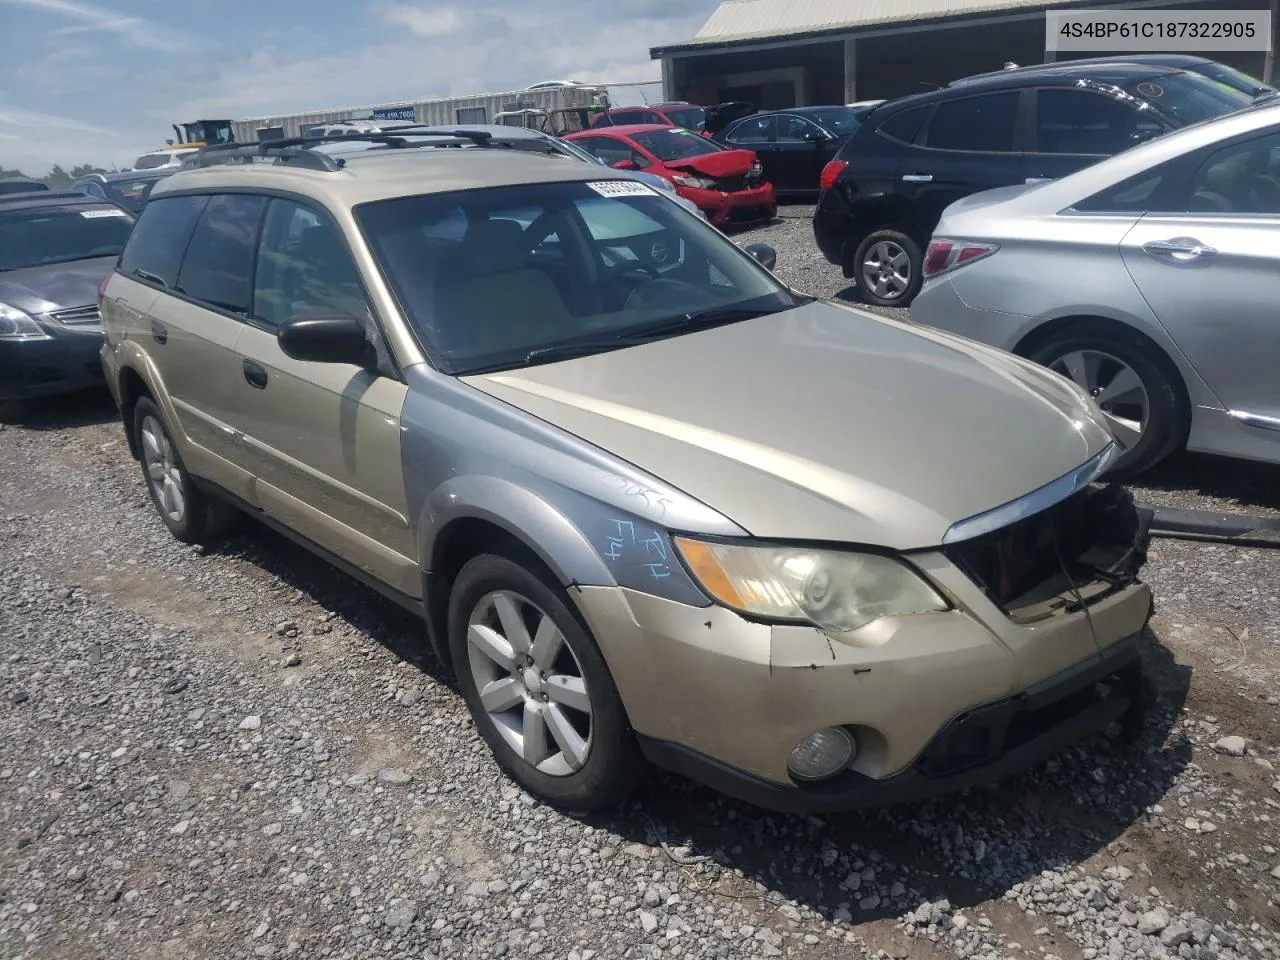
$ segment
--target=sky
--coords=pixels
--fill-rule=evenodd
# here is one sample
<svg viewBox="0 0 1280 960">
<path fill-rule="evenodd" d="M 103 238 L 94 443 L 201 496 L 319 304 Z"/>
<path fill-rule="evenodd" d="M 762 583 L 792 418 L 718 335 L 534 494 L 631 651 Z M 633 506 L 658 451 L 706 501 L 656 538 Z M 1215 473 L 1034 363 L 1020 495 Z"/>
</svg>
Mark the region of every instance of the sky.
<svg viewBox="0 0 1280 960">
<path fill-rule="evenodd" d="M 109 5 L 71 0 L 0 0 L 0 166 L 39 176 L 56 163 L 67 169 L 80 163 L 125 167 L 139 154 L 163 145 L 176 121 L 235 118 L 520 89 L 542 80 L 567 79 L 592 83 L 658 79 L 661 69 L 647 54 L 650 46 L 690 39 L 717 5 L 717 0 L 439 0 L 108 0 Z M 613 90 L 615 103 L 660 97 L 660 86 Z"/>
</svg>

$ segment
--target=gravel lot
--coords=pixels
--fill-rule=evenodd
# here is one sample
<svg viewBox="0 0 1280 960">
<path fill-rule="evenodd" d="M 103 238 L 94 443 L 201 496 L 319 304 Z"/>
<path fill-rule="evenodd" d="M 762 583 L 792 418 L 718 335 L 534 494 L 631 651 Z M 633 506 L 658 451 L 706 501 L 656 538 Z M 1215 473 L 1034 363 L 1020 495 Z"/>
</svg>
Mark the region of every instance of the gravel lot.
<svg viewBox="0 0 1280 960">
<path fill-rule="evenodd" d="M 457 696 L 439 678 L 414 620 L 277 536 L 252 525 L 209 553 L 176 544 L 155 516 L 108 400 L 72 398 L 0 426 L 0 710 L 7 714 L 0 749 L 0 956 L 18 958 L 441 957 L 935 958 L 1247 958 L 1280 956 L 1280 685 L 1280 560 L 1277 553 L 1161 540 L 1147 570 L 1160 604 L 1146 648 L 1162 694 L 1139 744 L 1092 741 L 1017 781 L 926 804 L 823 819 L 771 816 L 671 778 L 656 775 L 628 809 L 613 817 L 577 821 L 537 804 L 499 776 Z M 1188 456 L 1148 480 L 1141 496 L 1182 505 L 1255 510 L 1280 508 L 1280 471 Z M 804 208 L 784 208 L 784 219 L 749 234 L 779 248 L 779 273 L 812 293 L 837 294 L 846 284 L 814 251 Z"/>
</svg>

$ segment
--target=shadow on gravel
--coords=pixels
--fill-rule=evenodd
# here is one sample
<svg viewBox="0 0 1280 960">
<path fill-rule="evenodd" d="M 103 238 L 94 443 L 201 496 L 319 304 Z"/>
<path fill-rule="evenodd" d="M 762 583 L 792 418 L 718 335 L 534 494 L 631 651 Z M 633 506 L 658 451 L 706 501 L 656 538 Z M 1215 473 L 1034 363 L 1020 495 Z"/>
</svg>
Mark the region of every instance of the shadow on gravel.
<svg viewBox="0 0 1280 960">
<path fill-rule="evenodd" d="M 1280 511 L 1280 465 L 1255 462 L 1201 454 L 1183 453 L 1172 457 L 1149 472 L 1134 479 L 1134 487 L 1183 494 L 1192 491 L 1203 496 L 1236 501 L 1244 508 L 1257 507 Z"/>
<path fill-rule="evenodd" d="M 105 389 L 26 401 L 0 402 L 0 423 L 11 425 L 31 430 L 47 431 L 104 424 L 120 419 L 119 414 L 109 393 Z"/>
<path fill-rule="evenodd" d="M 694 855 L 705 855 L 774 893 L 805 903 L 830 918 L 843 908 L 858 922 L 898 917 L 924 900 L 946 899 L 959 908 L 998 898 L 1016 884 L 1036 878 L 1044 870 L 1081 862 L 1110 848 L 1125 829 L 1163 797 L 1190 759 L 1190 746 L 1182 740 L 1164 743 L 1188 695 L 1191 673 L 1148 633 L 1143 654 L 1160 693 L 1139 743 L 1128 745 L 1104 736 L 1085 742 L 1045 765 L 1006 782 L 916 804 L 817 817 L 774 815 L 667 776 L 656 776 L 631 812 L 595 823 L 636 842 L 690 848 Z M 713 887 L 729 897 L 751 896 L 742 883 L 722 880 Z M 887 895 L 896 880 L 905 886 L 896 904 Z M 875 871 L 875 880 L 847 879 L 868 867 Z"/>
</svg>

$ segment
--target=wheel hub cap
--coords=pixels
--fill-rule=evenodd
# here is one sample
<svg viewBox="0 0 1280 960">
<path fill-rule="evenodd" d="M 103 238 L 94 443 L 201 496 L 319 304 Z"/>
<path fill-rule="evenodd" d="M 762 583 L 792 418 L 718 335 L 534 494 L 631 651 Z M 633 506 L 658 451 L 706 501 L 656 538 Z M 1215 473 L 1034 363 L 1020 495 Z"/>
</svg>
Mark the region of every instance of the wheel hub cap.
<svg viewBox="0 0 1280 960">
<path fill-rule="evenodd" d="M 542 693 L 542 681 L 537 671 L 532 668 L 527 668 L 523 673 L 523 681 L 526 691 L 530 697 L 536 698 L 540 698 Z"/>
</svg>

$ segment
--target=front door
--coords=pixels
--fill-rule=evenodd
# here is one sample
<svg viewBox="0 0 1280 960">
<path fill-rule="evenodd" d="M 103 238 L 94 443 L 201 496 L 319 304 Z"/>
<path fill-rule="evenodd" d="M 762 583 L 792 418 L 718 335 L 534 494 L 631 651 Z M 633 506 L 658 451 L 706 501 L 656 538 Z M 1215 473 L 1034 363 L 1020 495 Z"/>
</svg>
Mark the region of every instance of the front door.
<svg viewBox="0 0 1280 960">
<path fill-rule="evenodd" d="M 320 546 L 409 597 L 421 595 L 420 570 L 408 515 L 400 445 L 400 416 L 408 389 L 391 367 L 357 269 L 340 231 L 326 213 L 294 201 L 276 198 L 269 203 L 261 234 L 251 317 L 237 343 L 235 424 L 242 433 L 243 461 L 255 478 L 255 501 L 265 512 Z M 275 331 L 286 318 L 301 315 L 332 315 L 337 313 L 363 318 L 381 358 L 377 368 L 294 360 L 280 350 Z"/>
<path fill-rule="evenodd" d="M 821 148 L 831 139 L 822 129 L 808 119 L 799 116 L 782 114 L 778 116 L 777 133 L 778 162 L 785 175 L 785 189 L 793 191 L 812 191 L 817 189 L 822 165 L 826 155 Z"/>
<path fill-rule="evenodd" d="M 734 125 L 722 135 L 724 143 L 732 148 L 752 150 L 763 167 L 764 179 L 772 184 L 776 190 L 787 190 L 788 175 L 786 159 L 783 155 L 777 137 L 778 116 L 771 114 L 747 117 Z"/>
<path fill-rule="evenodd" d="M 1136 224 L 1121 243 L 1125 265 L 1155 314 L 1223 404 L 1246 423 L 1280 430 L 1280 376 L 1276 373 L 1280 344 L 1280 130 L 1239 140 L 1208 153 L 1182 189 L 1172 212 L 1150 212 Z"/>
<path fill-rule="evenodd" d="M 980 191 L 1024 182 L 1023 160 L 1017 135 L 1021 91 L 1013 90 L 963 97 L 938 103 L 919 144 L 903 151 L 899 176 L 899 188 L 903 196 L 912 201 L 921 230 L 932 232 L 945 208 L 959 199 Z"/>
</svg>

